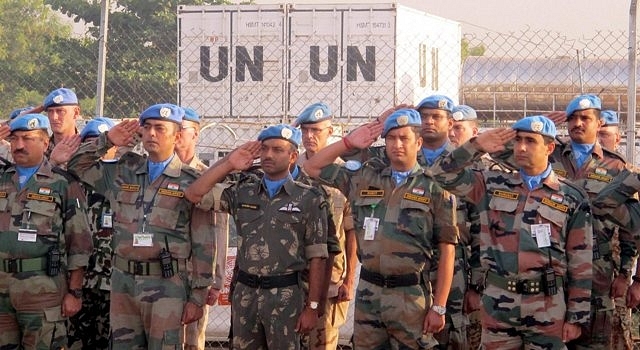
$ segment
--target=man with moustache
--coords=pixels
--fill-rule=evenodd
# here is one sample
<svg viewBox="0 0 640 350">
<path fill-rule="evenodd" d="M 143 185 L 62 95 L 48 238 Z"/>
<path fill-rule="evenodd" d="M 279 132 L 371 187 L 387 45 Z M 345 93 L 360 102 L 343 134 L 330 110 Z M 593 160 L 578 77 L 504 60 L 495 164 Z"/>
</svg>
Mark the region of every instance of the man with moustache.
<svg viewBox="0 0 640 350">
<path fill-rule="evenodd" d="M 9 137 L 14 163 L 5 165 L 0 170 L 0 301 L 0 349 L 61 349 L 67 346 L 67 332 L 65 320 L 78 312 L 82 305 L 82 278 L 92 249 L 91 238 L 86 212 L 87 207 L 84 192 L 79 183 L 66 173 L 53 167 L 44 155 L 49 145 L 49 120 L 41 114 L 25 114 L 14 119 L 9 126 L 0 126 L 0 135 L 9 127 L 11 133 Z"/>
</svg>

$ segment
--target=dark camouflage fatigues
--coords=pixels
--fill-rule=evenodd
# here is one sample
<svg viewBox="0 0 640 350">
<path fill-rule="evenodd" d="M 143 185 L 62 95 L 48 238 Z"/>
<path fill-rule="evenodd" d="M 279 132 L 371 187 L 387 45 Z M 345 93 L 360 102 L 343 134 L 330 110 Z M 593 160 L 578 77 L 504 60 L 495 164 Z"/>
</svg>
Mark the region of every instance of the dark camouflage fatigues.
<svg viewBox="0 0 640 350">
<path fill-rule="evenodd" d="M 293 180 L 287 180 L 272 199 L 270 198 L 260 176 L 252 173 L 242 173 L 231 186 L 224 190 L 220 204 L 220 210 L 227 212 L 234 218 L 238 234 L 238 252 L 235 264 L 240 272 L 265 277 L 285 276 L 297 272 L 299 277 L 311 258 L 327 258 L 327 215 L 325 198 L 319 191 L 309 186 Z M 285 287 L 263 289 L 250 287 L 239 281 L 234 286 L 232 297 L 232 326 L 233 334 L 232 345 L 233 349 L 300 349 L 300 336 L 294 330 L 305 303 L 305 293 L 301 282 Z M 209 207 L 204 199 L 200 206 Z"/>
<path fill-rule="evenodd" d="M 552 174 L 542 181 L 542 185 L 530 192 L 518 174 L 508 174 L 490 171 L 476 171 L 466 168 L 482 154 L 469 142 L 454 151 L 444 160 L 432 168 L 432 174 L 445 188 L 477 205 L 480 214 L 481 230 L 481 263 L 488 272 L 485 291 L 482 298 L 483 310 L 483 327 L 482 342 L 485 349 L 563 349 L 562 328 L 565 322 L 586 326 L 589 320 L 592 268 L 592 237 L 591 216 L 587 199 L 580 189 Z M 549 266 L 550 261 L 555 274 L 558 294 L 546 296 L 541 283 L 543 270 Z M 550 231 L 549 246 L 541 249 L 532 234 L 533 225 L 543 225 Z"/>
<path fill-rule="evenodd" d="M 83 144 L 69 162 L 68 167 L 99 193 L 103 194 L 110 202 L 114 213 L 113 222 L 114 226 L 113 239 L 114 255 L 110 314 L 114 349 L 127 348 L 182 348 L 184 336 L 181 320 L 184 304 L 188 301 L 200 306 L 204 305 L 209 289 L 213 282 L 213 264 L 216 252 L 212 212 L 199 209 L 184 198 L 184 191 L 197 175 L 195 170 L 182 164 L 175 155 L 159 177 L 150 184 L 146 157 L 130 152 L 113 162 L 102 162 L 98 160 L 112 146 L 103 133 L 96 141 Z M 162 278 L 160 269 L 159 258 L 162 248 L 171 253 L 171 264 L 174 275 L 169 278 Z"/>
<path fill-rule="evenodd" d="M 85 195 L 81 185 L 59 170 L 53 171 L 46 158 L 38 170 L 25 185 L 22 190 L 18 190 L 18 175 L 14 166 L 4 167 L 0 174 L 0 349 L 59 349 L 66 346 L 67 330 L 61 312 L 61 305 L 68 288 L 67 271 L 82 269 L 86 266 L 92 249 L 91 236 L 87 220 Z M 46 271 L 48 250 L 55 247 L 60 250 L 60 272 L 54 277 L 48 276 Z M 18 233 L 20 228 L 34 229 L 36 242 L 29 241 L 28 235 Z M 16 264 L 19 272 L 10 269 L 10 259 L 17 259 Z"/>
<path fill-rule="evenodd" d="M 110 301 L 112 257 L 113 251 L 111 243 L 113 231 L 113 227 L 104 227 L 102 222 L 105 215 L 112 215 L 110 203 L 100 194 L 88 191 L 89 220 L 93 237 L 94 248 L 83 279 L 83 298 L 82 309 L 75 315 L 69 319 L 69 349 L 107 349 L 109 344 L 110 328 L 109 315 Z"/>
<path fill-rule="evenodd" d="M 434 258 L 434 251 L 439 243 L 457 244 L 457 233 L 454 210 L 455 199 L 422 173 L 421 167 L 417 163 L 404 184 L 397 186 L 391 176 L 391 168 L 379 158 L 372 158 L 364 163 L 360 169 L 350 170 L 343 166 L 334 164 L 323 168 L 320 176 L 322 181 L 339 189 L 349 199 L 353 212 L 358 243 L 358 256 L 363 269 L 386 276 L 415 274 L 421 276 L 429 270 Z M 379 286 L 364 280 L 362 274 L 357 289 L 355 312 L 354 343 L 355 349 L 418 349 L 417 339 L 421 337 L 424 319 L 431 304 L 431 290 L 429 282 L 419 278 L 416 285 L 391 288 Z M 379 226 L 373 239 L 365 239 L 364 221 L 368 217 L 379 218 Z"/>
</svg>

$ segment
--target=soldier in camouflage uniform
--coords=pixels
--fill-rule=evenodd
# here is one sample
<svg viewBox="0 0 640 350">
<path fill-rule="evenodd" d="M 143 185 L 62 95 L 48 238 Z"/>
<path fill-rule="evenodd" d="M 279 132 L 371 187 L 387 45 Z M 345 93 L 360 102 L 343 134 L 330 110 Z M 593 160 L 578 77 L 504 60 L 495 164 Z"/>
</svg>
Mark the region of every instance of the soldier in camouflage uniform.
<svg viewBox="0 0 640 350">
<path fill-rule="evenodd" d="M 439 344 L 439 349 L 464 349 L 473 348 L 471 344 L 479 345 L 480 331 L 478 322 L 475 323 L 475 332 L 473 336 L 466 333 L 470 323 L 468 314 L 473 311 L 464 308 L 464 299 L 467 293 L 471 272 L 469 268 L 469 260 L 472 256 L 471 246 L 473 236 L 470 232 L 470 228 L 479 229 L 478 214 L 473 205 L 463 200 L 456 199 L 457 206 L 456 211 L 459 232 L 458 243 L 455 250 L 456 255 L 453 280 L 447 300 L 445 320 L 445 328 L 434 336 Z M 455 148 L 454 144 L 449 141 L 449 136 L 452 131 L 455 121 L 453 111 L 456 110 L 455 116 L 463 123 L 468 123 L 472 120 L 465 121 L 461 120 L 472 116 L 471 112 L 476 113 L 471 109 L 457 110 L 452 99 L 442 95 L 431 95 L 420 101 L 416 107 L 420 113 L 422 124 L 421 134 L 423 141 L 421 150 L 417 155 L 417 161 L 422 167 L 427 168 L 439 162 Z M 386 158 L 384 147 L 371 147 L 356 156 L 351 155 L 348 159 L 358 159 L 363 162 L 371 158 Z M 431 264 L 431 271 L 426 271 L 428 279 L 433 285 L 436 281 L 438 264 Z M 474 282 L 476 286 L 482 284 L 483 275 L 481 271 L 474 271 Z M 484 168 L 485 157 L 482 161 L 476 162 L 475 167 Z M 438 253 L 437 248 L 434 252 L 434 260 L 438 260 Z M 377 119 L 384 122 L 385 118 L 384 114 Z"/>
<path fill-rule="evenodd" d="M 204 172 L 208 167 L 198 158 L 195 151 L 199 136 L 200 126 L 200 117 L 195 110 L 184 106 L 185 114 L 182 123 L 181 137 L 179 141 L 176 145 L 176 155 L 186 164 L 200 172 Z M 229 215 L 225 213 L 216 212 L 214 218 L 214 234 L 216 238 L 216 254 L 214 282 L 211 288 L 211 300 L 213 303 L 217 302 L 220 290 L 224 287 L 224 281 L 227 252 L 229 228 Z M 206 330 L 208 321 L 209 305 L 205 305 L 203 317 L 196 322 L 191 323 L 186 326 L 185 333 L 185 350 L 205 350 Z M 216 190 L 219 196 L 224 188 L 222 185 L 217 185 Z"/>
<path fill-rule="evenodd" d="M 582 326 L 588 325 L 592 271 L 592 221 L 587 197 L 578 187 L 556 176 L 547 159 L 554 149 L 555 127 L 549 119 L 541 116 L 522 118 L 513 125 L 513 130 L 498 129 L 483 133 L 457 149 L 430 170 L 436 180 L 446 188 L 476 204 L 480 213 L 481 229 L 481 258 L 483 266 L 487 269 L 486 288 L 482 297 L 482 344 L 484 349 L 566 349 L 564 343 L 578 337 Z M 519 174 L 472 170 L 467 167 L 486 151 L 498 151 L 505 142 L 515 137 L 514 149 L 516 164 L 520 165 Z"/>
<path fill-rule="evenodd" d="M 355 282 L 355 272 L 357 264 L 357 246 L 351 208 L 345 196 L 337 189 L 327 186 L 322 186 L 328 195 L 328 201 L 337 235 L 338 244 L 341 251 L 332 257 L 331 248 L 329 252 L 330 258 L 326 260 L 333 263 L 328 266 L 329 274 L 329 280 L 328 299 L 321 317 L 318 323 L 306 338 L 306 348 L 316 350 L 337 348 L 339 336 L 339 327 L 345 323 L 348 311 L 349 302 L 353 297 Z M 314 103 L 303 110 L 294 123 L 299 126 L 302 133 L 302 140 L 305 150 L 298 158 L 297 165 L 302 166 L 304 162 L 328 144 L 328 140 L 334 130 L 331 122 L 332 114 L 330 109 L 325 103 Z M 338 164 L 342 163 L 342 159 L 337 159 Z M 292 174 L 295 180 L 296 176 Z"/>
<path fill-rule="evenodd" d="M 362 126 L 338 142 L 321 150 L 304 164 L 309 175 L 339 189 L 349 198 L 353 210 L 358 242 L 358 255 L 362 265 L 356 299 L 354 338 L 355 349 L 417 349 L 435 333 L 443 329 L 445 322 L 445 305 L 453 277 L 454 247 L 457 242 L 457 229 L 455 225 L 454 198 L 425 176 L 416 159 L 422 143 L 420 135 L 420 114 L 412 109 L 399 109 L 389 116 L 383 125 L 377 121 Z M 381 133 L 386 142 L 387 159 L 373 158 L 363 164 L 352 160 L 342 165 L 333 163 L 336 157 L 353 148 L 366 149 Z M 440 253 L 434 299 L 432 304 L 430 284 L 422 279 L 423 270 L 429 271 L 436 246 Z"/>
<path fill-rule="evenodd" d="M 79 183 L 60 170 L 52 167 L 44 155 L 49 143 L 49 121 L 45 116 L 38 114 L 25 114 L 12 121 L 10 141 L 15 164 L 7 164 L 1 169 L 0 190 L 0 230 L 2 238 L 0 245 L 0 349 L 63 349 L 67 344 L 65 319 L 77 313 L 81 309 L 82 277 L 92 249 L 91 238 L 86 213 L 86 203 L 84 193 Z M 0 129 L 8 128 L 5 124 Z"/>
<path fill-rule="evenodd" d="M 67 88 L 61 88 L 51 91 L 45 98 L 42 106 L 47 115 L 51 125 L 52 133 L 46 155 L 49 156 L 56 144 L 65 138 L 79 134 L 76 125 L 77 120 L 82 119 L 80 107 L 76 94 L 71 90 Z M 63 164 L 54 163 L 54 165 L 64 167 Z"/>
<path fill-rule="evenodd" d="M 633 341 L 631 331 L 631 309 L 626 306 L 626 293 L 620 297 L 615 297 L 614 302 L 615 309 L 613 313 L 612 332 L 612 350 L 633 350 Z M 619 129 L 619 120 L 616 112 L 609 110 L 601 110 L 601 117 L 603 124 L 598 132 L 598 142 L 605 148 L 617 152 L 621 137 Z M 620 267 L 620 254 L 619 233 L 617 228 L 612 238 L 612 253 L 615 264 Z M 631 283 L 631 276 L 627 276 L 627 284 Z M 614 271 L 617 277 L 619 271 Z"/>
<path fill-rule="evenodd" d="M 12 163 L 11 148 L 10 144 L 3 136 L 0 140 L 0 161 L 4 160 Z M 5 123 L 9 124 L 8 123 L 13 120 L 20 115 L 25 114 L 34 107 L 28 106 L 30 107 L 18 108 L 13 110 L 9 116 L 9 120 Z M 8 133 L 8 127 L 7 130 Z"/>
<path fill-rule="evenodd" d="M 287 125 L 277 125 L 265 129 L 258 135 L 258 142 L 252 142 L 236 150 L 205 172 L 186 192 L 188 198 L 206 208 L 210 206 L 211 188 L 234 170 L 247 170 L 251 165 L 254 157 L 259 154 L 264 177 L 251 172 L 243 172 L 232 186 L 224 190 L 219 209 L 230 213 L 235 220 L 239 238 L 238 246 L 236 282 L 232 297 L 232 309 L 233 349 L 300 349 L 300 333 L 308 333 L 317 323 L 325 263 L 327 256 L 327 229 L 326 202 L 321 192 L 307 185 L 292 180 L 290 170 L 297 158 L 301 135 L 299 130 Z M 307 297 L 300 282 L 301 273 L 308 265 L 309 272 L 309 288 Z"/>
<path fill-rule="evenodd" d="M 137 121 L 130 120 L 121 122 L 107 133 L 102 133 L 96 141 L 83 144 L 68 163 L 70 168 L 97 192 L 103 194 L 110 203 L 113 214 L 113 261 L 110 310 L 113 348 L 182 349 L 184 341 L 183 326 L 202 318 L 204 305 L 209 299 L 209 288 L 213 282 L 213 263 L 215 256 L 212 213 L 197 208 L 184 198 L 184 191 L 198 175 L 195 170 L 184 165 L 174 153 L 174 145 L 179 138 L 184 110 L 172 104 L 156 104 L 143 111 Z M 115 162 L 101 162 L 100 158 L 112 146 L 124 146 L 132 142 L 141 125 L 144 148 L 149 154 L 148 159 L 129 151 Z"/>
<path fill-rule="evenodd" d="M 615 152 L 602 147 L 597 141 L 597 134 L 602 122 L 600 115 L 601 101 L 596 95 L 582 95 L 572 99 L 566 109 L 567 126 L 570 138 L 568 142 L 562 140 L 558 141 L 549 161 L 554 172 L 559 176 L 570 180 L 585 191 L 591 199 L 619 173 L 625 166 L 625 160 Z M 619 239 L 621 251 L 617 277 L 614 277 L 615 265 L 612 256 L 611 241 L 617 225 L 595 217 L 593 221 L 593 274 L 594 272 L 590 325 L 580 338 L 568 346 L 577 349 L 593 349 L 610 350 L 612 341 L 611 328 L 614 307 L 613 298 L 623 296 L 628 286 L 627 280 L 630 275 L 637 252 L 633 238 L 627 230 L 619 229 Z"/>
<path fill-rule="evenodd" d="M 113 251 L 111 246 L 112 228 L 112 216 L 110 204 L 103 195 L 94 192 L 86 187 L 86 193 L 89 210 L 89 222 L 93 238 L 93 251 L 83 279 L 83 287 L 82 310 L 68 320 L 68 341 L 69 349 L 107 349 L 109 345 L 110 328 L 109 317 L 111 278 L 111 259 Z M 114 126 L 114 122 L 107 118 L 93 118 L 83 129 L 81 134 L 61 139 L 51 152 L 51 157 L 56 159 L 57 164 L 66 164 L 69 159 L 78 148 L 81 142 L 90 142 L 99 136 L 101 132 L 107 131 Z M 115 158 L 116 147 L 113 147 L 102 159 L 107 161 Z"/>
</svg>

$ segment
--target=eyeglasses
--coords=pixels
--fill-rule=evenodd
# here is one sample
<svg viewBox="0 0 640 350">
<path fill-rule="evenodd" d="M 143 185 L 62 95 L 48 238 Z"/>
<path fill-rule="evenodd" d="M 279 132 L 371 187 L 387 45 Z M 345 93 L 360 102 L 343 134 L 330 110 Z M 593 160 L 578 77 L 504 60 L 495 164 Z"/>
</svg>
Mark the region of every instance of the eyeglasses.
<svg viewBox="0 0 640 350">
<path fill-rule="evenodd" d="M 302 133 L 309 133 L 313 135 L 315 135 L 319 134 L 323 131 L 330 128 L 331 127 L 319 128 L 302 126 L 300 128 Z"/>
</svg>

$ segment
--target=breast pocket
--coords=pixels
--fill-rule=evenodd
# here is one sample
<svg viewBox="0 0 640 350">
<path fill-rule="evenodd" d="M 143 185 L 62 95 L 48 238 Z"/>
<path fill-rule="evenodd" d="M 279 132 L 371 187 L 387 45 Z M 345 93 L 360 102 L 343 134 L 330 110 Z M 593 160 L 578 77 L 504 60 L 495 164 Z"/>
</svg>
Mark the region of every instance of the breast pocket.
<svg viewBox="0 0 640 350">
<path fill-rule="evenodd" d="M 181 197 L 175 197 L 163 195 L 157 198 L 149 214 L 149 225 L 171 230 L 175 230 L 182 215 L 183 219 L 188 213 Z M 187 221 L 185 217 L 185 222 Z"/>
<path fill-rule="evenodd" d="M 507 223 L 512 222 L 518 207 L 518 200 L 515 200 L 492 196 L 489 203 L 488 221 L 489 229 L 491 233 L 497 236 L 501 236 L 509 232 L 510 228 Z"/>
<path fill-rule="evenodd" d="M 237 212 L 237 227 L 238 235 L 243 236 L 251 235 L 255 235 L 257 229 L 260 229 L 260 225 L 256 222 L 265 215 L 261 210 L 257 209 L 246 209 L 240 208 Z"/>
<path fill-rule="evenodd" d="M 54 223 L 54 218 L 60 212 L 56 210 L 56 202 L 49 202 L 28 200 L 25 204 L 25 211 L 28 211 L 23 217 L 23 221 L 22 225 L 28 224 L 31 227 L 35 227 L 37 230 L 39 235 L 50 235 L 55 234 L 52 230 Z"/>
<path fill-rule="evenodd" d="M 426 204 L 408 200 L 401 200 L 400 207 L 400 211 L 398 219 L 398 228 L 399 230 L 411 235 L 418 235 L 430 232 L 432 232 L 432 226 L 433 224 L 431 208 Z"/>
<path fill-rule="evenodd" d="M 594 179 L 587 179 L 585 185 L 585 189 L 590 195 L 594 195 L 599 193 L 610 183 L 606 181 L 602 181 Z"/>
<path fill-rule="evenodd" d="M 129 224 L 133 223 L 137 221 L 140 214 L 137 205 L 139 194 L 139 192 L 119 191 L 116 197 L 114 221 L 119 222 L 125 224 Z"/>
<path fill-rule="evenodd" d="M 367 217 L 371 217 L 377 207 L 380 205 L 383 198 L 381 197 L 358 197 L 354 202 L 353 208 L 355 212 L 353 214 L 356 229 L 362 229 L 364 226 L 364 219 Z"/>
<path fill-rule="evenodd" d="M 15 198 L 15 193 L 10 193 L 7 198 L 0 198 L 0 231 L 7 231 L 10 229 L 12 220 L 11 215 L 11 206 L 13 202 L 14 204 Z"/>
<path fill-rule="evenodd" d="M 538 213 L 540 216 L 540 221 L 544 223 L 550 223 L 550 235 L 551 247 L 561 253 L 565 252 L 564 240 L 562 238 L 562 231 L 567 219 L 568 214 L 559 210 L 555 209 L 543 204 L 538 209 Z"/>
</svg>

